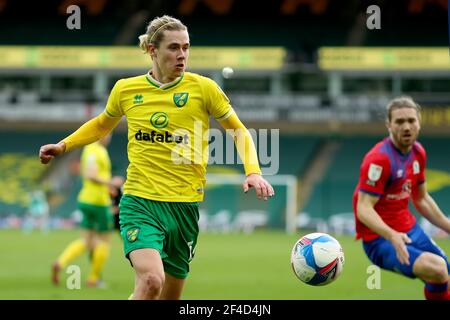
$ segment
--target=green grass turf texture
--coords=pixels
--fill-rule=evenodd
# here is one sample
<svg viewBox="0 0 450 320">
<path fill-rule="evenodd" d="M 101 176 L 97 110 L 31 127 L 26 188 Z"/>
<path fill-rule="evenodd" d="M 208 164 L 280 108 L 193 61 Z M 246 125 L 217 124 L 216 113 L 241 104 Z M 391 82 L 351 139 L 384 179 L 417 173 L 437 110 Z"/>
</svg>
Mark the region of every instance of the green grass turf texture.
<svg viewBox="0 0 450 320">
<path fill-rule="evenodd" d="M 387 271 L 381 271 L 381 289 L 367 289 L 367 280 L 372 274 L 366 271 L 371 264 L 364 253 L 360 241 L 356 241 L 350 236 L 337 236 L 344 250 L 346 260 L 342 274 L 334 283 L 320 287 L 313 287 L 300 282 L 294 275 L 290 265 L 290 255 L 293 245 L 298 238 L 308 232 L 300 229 L 296 234 L 289 235 L 282 232 L 266 231 L 258 231 L 251 234 L 234 233 L 224 234 L 203 232 L 200 235 L 195 258 L 191 264 L 191 273 L 187 280 L 182 299 L 222 300 L 303 300 L 307 299 L 320 300 L 330 299 L 353 300 L 423 299 L 423 283 L 417 279 L 413 280 Z M 29 300 L 27 299 L 64 300 L 80 299 L 93 300 L 127 299 L 133 289 L 134 273 L 128 261 L 122 254 L 122 244 L 118 234 L 113 234 L 111 254 L 102 276 L 107 284 L 107 289 L 87 288 L 85 284 L 89 266 L 88 258 L 86 254 L 71 263 L 81 267 L 81 288 L 69 290 L 66 286 L 66 280 L 69 275 L 62 271 L 61 276 L 61 284 L 55 287 L 50 281 L 50 265 L 69 242 L 78 237 L 78 230 L 58 230 L 43 234 L 37 231 L 27 234 L 17 230 L 0 230 L 0 258 L 0 299 Z M 437 242 L 446 252 L 450 252 L 450 239 L 438 239 Z"/>
</svg>

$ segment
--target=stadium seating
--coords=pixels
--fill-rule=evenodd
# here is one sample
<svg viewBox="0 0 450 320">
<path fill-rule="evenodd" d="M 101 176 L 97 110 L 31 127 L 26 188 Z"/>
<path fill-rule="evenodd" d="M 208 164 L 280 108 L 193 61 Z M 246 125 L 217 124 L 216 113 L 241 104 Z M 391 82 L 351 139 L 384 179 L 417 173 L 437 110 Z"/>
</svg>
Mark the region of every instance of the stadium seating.
<svg viewBox="0 0 450 320">
<path fill-rule="evenodd" d="M 39 147 L 44 143 L 51 141 L 58 141 L 68 133 L 54 132 L 47 132 L 49 133 L 30 131 L 15 132 L 9 131 L 0 131 L 0 139 L 2 142 L 0 145 L 0 179 L 3 191 L 0 196 L 0 216 L 5 216 L 11 214 L 22 215 L 26 213 L 29 202 L 29 192 L 36 188 L 46 188 L 41 184 L 42 178 L 48 168 L 40 164 L 38 157 Z"/>
<path fill-rule="evenodd" d="M 352 202 L 351 202 L 353 191 L 356 185 L 359 174 L 359 169 L 362 158 L 367 151 L 372 147 L 375 142 L 379 140 L 379 137 L 345 137 L 338 140 L 340 146 L 331 161 L 321 180 L 315 187 L 310 199 L 304 207 L 303 211 L 316 218 L 328 219 L 331 215 L 339 213 L 352 212 Z"/>
</svg>

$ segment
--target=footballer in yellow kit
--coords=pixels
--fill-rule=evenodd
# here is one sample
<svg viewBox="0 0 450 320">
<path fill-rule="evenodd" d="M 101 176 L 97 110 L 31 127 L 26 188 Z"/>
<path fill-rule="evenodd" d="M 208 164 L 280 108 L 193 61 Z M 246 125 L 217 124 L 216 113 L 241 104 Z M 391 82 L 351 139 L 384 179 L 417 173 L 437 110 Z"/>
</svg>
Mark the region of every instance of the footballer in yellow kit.
<svg viewBox="0 0 450 320">
<path fill-rule="evenodd" d="M 58 143 L 41 146 L 39 153 L 42 164 L 49 163 L 54 157 L 97 140 L 112 130 L 124 115 L 127 119 L 128 129 L 128 153 L 129 165 L 120 206 L 120 224 L 125 254 L 132 264 L 135 274 L 134 299 L 179 299 L 189 270 L 189 263 L 194 256 L 199 229 L 198 224 L 199 217 L 198 202 L 203 200 L 208 154 L 208 133 L 210 116 L 214 117 L 223 128 L 232 131 L 237 151 L 243 163 L 246 176 L 243 182 L 243 192 L 255 187 L 257 197 L 266 200 L 275 194 L 273 188 L 261 175 L 256 149 L 250 134 L 233 110 L 227 97 L 213 80 L 186 71 L 190 45 L 187 27 L 178 19 L 165 15 L 154 19 L 148 24 L 146 33 L 139 37 L 140 49 L 152 59 L 152 69 L 145 75 L 118 80 L 112 90 L 104 112 L 85 123 L 75 132 Z"/>
</svg>

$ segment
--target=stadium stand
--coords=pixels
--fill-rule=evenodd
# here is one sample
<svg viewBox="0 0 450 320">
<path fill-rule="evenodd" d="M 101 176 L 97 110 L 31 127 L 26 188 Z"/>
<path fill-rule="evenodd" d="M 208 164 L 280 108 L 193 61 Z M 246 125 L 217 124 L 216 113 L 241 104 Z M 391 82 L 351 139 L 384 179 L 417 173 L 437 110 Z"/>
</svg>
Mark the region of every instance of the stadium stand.
<svg viewBox="0 0 450 320">
<path fill-rule="evenodd" d="M 325 219 L 334 214 L 352 211 L 351 202 L 351 196 L 356 185 L 359 174 L 359 167 L 363 156 L 373 145 L 378 140 L 378 137 L 352 137 L 350 138 L 336 138 L 339 146 L 333 157 L 320 182 L 316 187 L 311 197 L 303 210 L 312 216 Z"/>
<path fill-rule="evenodd" d="M 42 188 L 47 192 L 51 191 L 45 189 L 49 187 L 41 184 L 46 168 L 42 167 L 37 160 L 36 152 L 39 148 L 43 141 L 50 139 L 60 139 L 68 132 L 54 132 L 0 131 L 0 138 L 2 142 L 0 146 L 0 183 L 3 189 L 2 195 L 0 197 L 0 217 L 15 214 L 23 216 L 26 212 L 29 204 L 29 193 L 36 188 Z"/>
</svg>

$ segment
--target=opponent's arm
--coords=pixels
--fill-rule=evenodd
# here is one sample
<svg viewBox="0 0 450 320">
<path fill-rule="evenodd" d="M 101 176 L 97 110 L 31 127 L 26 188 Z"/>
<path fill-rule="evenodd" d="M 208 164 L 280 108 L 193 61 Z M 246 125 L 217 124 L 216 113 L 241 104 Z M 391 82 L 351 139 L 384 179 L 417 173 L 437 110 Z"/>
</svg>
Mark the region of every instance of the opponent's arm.
<svg viewBox="0 0 450 320">
<path fill-rule="evenodd" d="M 412 194 L 413 202 L 415 207 L 420 213 L 422 215 L 434 225 L 442 229 L 448 233 L 450 233 L 450 221 L 441 210 L 435 201 L 428 192 L 426 187 L 426 183 L 421 183 Z"/>
<path fill-rule="evenodd" d="M 357 211 L 357 216 L 360 221 L 374 232 L 391 242 L 396 249 L 397 257 L 402 264 L 409 264 L 409 254 L 404 243 L 410 243 L 411 241 L 405 233 L 398 232 L 387 225 L 375 210 L 375 205 L 379 199 L 378 197 L 362 192 L 358 192 Z"/>
<path fill-rule="evenodd" d="M 73 133 L 61 141 L 56 144 L 48 144 L 41 147 L 40 149 L 39 156 L 42 164 L 47 164 L 55 157 L 79 147 L 92 143 L 100 139 L 110 132 L 119 122 L 121 118 L 119 117 L 111 117 L 103 113 L 85 123 Z"/>
<path fill-rule="evenodd" d="M 247 192 L 251 187 L 255 187 L 258 198 L 262 198 L 266 201 L 268 196 L 270 197 L 274 195 L 273 187 L 261 176 L 261 171 L 258 160 L 256 148 L 252 138 L 248 130 L 240 120 L 234 111 L 230 116 L 225 119 L 219 121 L 219 123 L 228 133 L 232 135 L 239 155 L 243 163 L 246 176 L 243 186 L 244 192 Z"/>
</svg>

